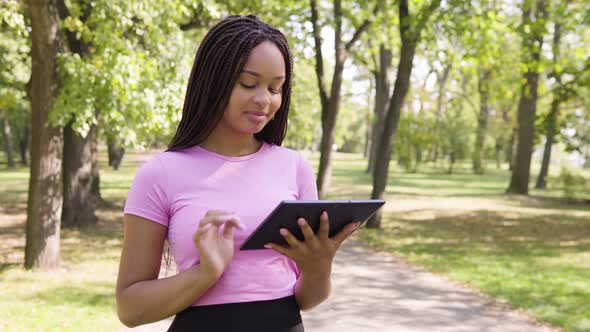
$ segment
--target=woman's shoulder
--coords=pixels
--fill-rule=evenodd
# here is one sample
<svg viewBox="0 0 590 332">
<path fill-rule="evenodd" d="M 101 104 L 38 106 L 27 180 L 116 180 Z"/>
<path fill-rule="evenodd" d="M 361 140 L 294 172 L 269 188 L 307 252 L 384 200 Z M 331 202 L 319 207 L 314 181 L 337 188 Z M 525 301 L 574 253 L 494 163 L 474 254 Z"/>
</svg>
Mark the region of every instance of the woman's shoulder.
<svg viewBox="0 0 590 332">
<path fill-rule="evenodd" d="M 298 160 L 302 157 L 302 153 L 297 150 L 288 147 L 275 145 L 273 144 L 269 144 L 269 150 L 276 155 L 291 158 L 295 158 Z"/>
<path fill-rule="evenodd" d="M 292 148 L 281 146 L 273 145 L 269 145 L 272 152 L 296 163 L 298 167 L 307 166 L 310 162 L 305 151 L 300 151 Z"/>
<path fill-rule="evenodd" d="M 135 160 L 139 163 L 139 172 L 148 173 L 154 175 L 166 173 L 168 169 L 167 165 L 173 164 L 177 163 L 187 156 L 186 155 L 185 151 L 171 151 L 161 150 L 163 151 L 153 152 L 149 153 L 140 155 L 141 156 Z"/>
</svg>

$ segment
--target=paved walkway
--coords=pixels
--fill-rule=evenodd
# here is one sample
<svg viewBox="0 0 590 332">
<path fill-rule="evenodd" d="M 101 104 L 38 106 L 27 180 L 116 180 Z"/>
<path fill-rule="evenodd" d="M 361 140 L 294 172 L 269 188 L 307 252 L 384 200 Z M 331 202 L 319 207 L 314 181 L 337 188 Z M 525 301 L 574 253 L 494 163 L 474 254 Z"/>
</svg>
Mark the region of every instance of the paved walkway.
<svg viewBox="0 0 590 332">
<path fill-rule="evenodd" d="M 373 253 L 357 242 L 348 239 L 339 251 L 334 263 L 333 272 L 333 294 L 328 300 L 310 312 L 302 313 L 307 332 L 359 332 L 363 331 L 380 332 L 390 331 L 401 332 L 459 332 L 466 331 L 489 332 L 493 331 L 512 332 L 549 332 L 555 330 L 533 324 L 524 314 L 507 309 L 480 295 L 460 286 L 455 285 L 440 277 L 412 267 L 385 253 Z M 145 332 L 166 331 L 172 319 L 139 327 L 132 330 Z M 128 328 L 120 331 L 130 331 Z"/>
</svg>

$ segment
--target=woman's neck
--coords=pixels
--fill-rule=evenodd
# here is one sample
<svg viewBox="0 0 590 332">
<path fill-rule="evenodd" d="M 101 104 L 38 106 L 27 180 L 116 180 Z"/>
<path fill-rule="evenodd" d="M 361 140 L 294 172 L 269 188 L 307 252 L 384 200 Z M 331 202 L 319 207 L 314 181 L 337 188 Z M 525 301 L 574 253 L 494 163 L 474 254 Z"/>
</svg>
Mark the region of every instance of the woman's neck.
<svg viewBox="0 0 590 332">
<path fill-rule="evenodd" d="M 202 142 L 199 145 L 206 150 L 223 155 L 232 157 L 248 155 L 254 153 L 260 149 L 263 143 L 255 138 L 254 135 L 247 135 L 232 133 L 216 129 Z"/>
</svg>

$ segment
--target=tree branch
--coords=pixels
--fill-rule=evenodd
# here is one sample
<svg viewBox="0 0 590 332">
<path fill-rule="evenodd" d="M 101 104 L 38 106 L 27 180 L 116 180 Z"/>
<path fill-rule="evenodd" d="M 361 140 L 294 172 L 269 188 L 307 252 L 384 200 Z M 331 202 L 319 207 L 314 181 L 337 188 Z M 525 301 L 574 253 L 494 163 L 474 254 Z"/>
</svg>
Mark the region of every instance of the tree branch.
<svg viewBox="0 0 590 332">
<path fill-rule="evenodd" d="M 415 27 L 414 34 L 414 39 L 417 40 L 419 39 L 419 36 L 422 30 L 428 21 L 430 17 L 434 12 L 440 6 L 441 0 L 432 0 L 429 6 L 421 10 L 418 16 L 418 20 Z"/>
<path fill-rule="evenodd" d="M 376 4 L 372 12 L 371 16 L 365 19 L 365 20 L 354 33 L 352 38 L 351 39 L 348 43 L 346 43 L 345 49 L 348 53 L 354 44 L 360 37 L 368 28 L 378 11 L 378 5 Z"/>
<path fill-rule="evenodd" d="M 196 7 L 192 10 L 192 17 L 189 21 L 185 23 L 179 24 L 179 28 L 183 31 L 186 31 L 194 29 L 204 28 L 214 25 L 210 18 L 207 14 L 205 6 L 200 2 L 198 2 Z M 233 11 L 230 7 L 229 9 L 230 14 Z M 231 1 L 227 5 L 231 7 Z"/>
<path fill-rule="evenodd" d="M 200 18 L 196 17 L 190 21 L 186 23 L 180 24 L 179 27 L 182 31 L 186 31 L 194 29 L 205 28 L 211 25 L 212 23 L 211 21 L 207 20 L 201 20 Z"/>
<path fill-rule="evenodd" d="M 75 33 L 65 28 L 65 33 L 66 35 L 68 48 L 71 52 L 79 54 L 81 56 L 88 54 L 90 45 L 81 40 L 77 38 Z M 71 16 L 71 14 L 64 0 L 57 0 L 56 4 L 59 16 L 62 21 Z M 85 6 L 83 14 L 80 18 L 81 21 L 85 23 L 89 18 L 93 8 L 90 1 Z"/>
<path fill-rule="evenodd" d="M 311 19 L 313 28 L 312 32 L 315 44 L 315 52 L 316 64 L 315 68 L 318 79 L 318 83 L 321 102 L 323 107 L 327 106 L 328 100 L 324 76 L 323 62 L 322 47 L 321 34 L 321 30 L 319 26 L 318 19 L 317 0 L 310 0 L 311 10 Z"/>
</svg>

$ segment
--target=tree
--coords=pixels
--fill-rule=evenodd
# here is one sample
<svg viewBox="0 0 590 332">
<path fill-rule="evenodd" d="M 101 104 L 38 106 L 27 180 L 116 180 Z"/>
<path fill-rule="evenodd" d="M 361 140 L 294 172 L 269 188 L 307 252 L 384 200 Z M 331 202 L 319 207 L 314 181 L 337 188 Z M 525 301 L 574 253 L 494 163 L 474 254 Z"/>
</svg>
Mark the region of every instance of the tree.
<svg viewBox="0 0 590 332">
<path fill-rule="evenodd" d="M 5 109 L 0 109 L 0 113 L 2 130 L 2 136 L 4 144 L 4 147 L 7 158 L 7 168 L 15 168 L 14 153 L 13 154 L 12 136 L 10 131 L 10 127 L 8 119 L 7 112 Z"/>
<path fill-rule="evenodd" d="M 63 44 L 59 31 L 59 19 L 56 0 L 27 0 L 31 19 L 32 59 L 31 90 L 32 130 L 35 134 L 32 138 L 31 165 L 27 211 L 25 259 L 25 267 L 29 269 L 48 269 L 59 265 L 60 218 L 62 206 L 62 169 L 63 133 L 61 127 L 52 125 L 47 119 L 60 89 L 60 84 L 57 70 L 58 54 L 63 51 Z"/>
<path fill-rule="evenodd" d="M 378 61 L 376 56 L 374 60 L 375 65 L 375 69 L 373 72 L 375 82 L 374 119 L 371 138 L 370 151 L 368 161 L 367 172 L 372 174 L 374 171 L 376 157 L 379 145 L 377 144 L 383 132 L 384 127 L 387 104 L 390 97 L 390 92 L 389 71 L 391 67 L 392 57 L 392 52 L 382 42 L 379 47 Z"/>
<path fill-rule="evenodd" d="M 522 44 L 522 65 L 525 69 L 523 73 L 523 82 L 521 88 L 521 94 L 518 109 L 518 129 L 517 148 L 514 167 L 507 193 L 528 194 L 528 186 L 529 182 L 531 158 L 534 134 L 534 126 L 538 89 L 538 83 L 541 55 L 541 50 L 543 43 L 543 37 L 545 32 L 546 10 L 545 0 L 526 0 L 522 9 L 522 26 L 520 27 L 523 39 Z"/>
<path fill-rule="evenodd" d="M 0 73 L 0 124 L 2 131 L 2 139 L 9 169 L 15 166 L 15 144 L 21 149 L 21 162 L 26 165 L 28 161 L 27 155 L 28 145 L 28 125 L 30 127 L 29 106 L 25 91 L 27 82 L 30 78 L 30 48 L 28 32 L 26 28 L 26 19 L 23 13 L 22 4 L 16 0 L 4 1 L 0 7 L 0 24 L 3 28 L 0 32 L 0 68 L 4 69 Z"/>
<path fill-rule="evenodd" d="M 559 91 L 556 91 L 552 100 L 549 113 L 545 119 L 545 126 L 546 138 L 543 155 L 542 165 L 540 171 L 535 187 L 538 189 L 544 189 L 546 186 L 546 177 L 548 173 L 549 163 L 551 156 L 551 152 L 557 129 L 557 117 L 560 105 L 564 96 L 560 96 Z M 553 58 L 552 60 L 555 67 L 558 63 L 560 42 L 561 40 L 561 23 L 556 22 L 554 26 L 553 44 L 552 47 Z M 552 75 L 554 76 L 557 85 L 560 86 L 562 79 L 562 73 L 554 71 Z"/>
<path fill-rule="evenodd" d="M 150 144 L 156 141 L 162 142 L 171 135 L 173 123 L 178 115 L 176 111 L 181 103 L 182 87 L 190 53 L 179 26 L 180 16 L 177 6 L 164 1 L 137 2 L 133 3 L 104 1 L 72 1 L 67 3 L 60 0 L 58 8 L 67 39 L 67 52 L 60 59 L 60 73 L 64 84 L 52 115 L 53 122 L 64 126 L 65 142 L 64 149 L 64 204 L 62 218 L 62 226 L 85 226 L 94 224 L 97 220 L 94 211 L 100 199 L 97 159 L 97 138 L 105 135 L 112 151 L 119 152 L 111 164 L 118 164 L 122 156 L 121 150 L 124 146 Z M 184 64 L 177 67 L 176 62 Z"/>
<path fill-rule="evenodd" d="M 95 224 L 98 220 L 94 212 L 97 204 L 100 200 L 99 183 L 99 176 L 97 158 L 97 126 L 93 122 L 87 135 L 83 136 L 73 128 L 75 121 L 75 114 L 64 128 L 63 177 L 63 203 L 61 221 L 62 227 L 85 226 Z M 69 52 L 83 58 L 89 55 L 91 45 L 82 39 L 82 34 L 76 34 L 74 29 L 65 29 L 66 43 Z M 88 2 L 83 5 L 76 3 L 81 9 L 80 23 L 84 24 L 90 16 L 93 9 L 93 2 Z M 58 0 L 57 2 L 60 19 L 64 21 L 72 19 L 70 11 L 63 0 Z"/>
<path fill-rule="evenodd" d="M 388 178 L 389 163 L 393 146 L 393 139 L 398 126 L 404 100 L 409 89 L 410 79 L 416 47 L 420 39 L 421 32 L 432 14 L 440 6 L 440 0 L 433 0 L 415 16 L 410 15 L 408 3 L 408 0 L 400 0 L 398 3 L 399 17 L 399 26 L 401 42 L 401 49 L 399 63 L 395 81 L 393 94 L 390 101 L 385 120 L 385 127 L 378 144 L 379 148 L 375 166 L 375 171 L 373 175 L 373 189 L 371 197 L 375 199 L 382 199 Z M 373 228 L 379 228 L 381 220 L 381 212 L 377 212 L 368 222 L 367 226 Z"/>
<path fill-rule="evenodd" d="M 317 0 L 310 0 L 311 10 L 311 21 L 313 28 L 313 34 L 316 63 L 316 73 L 318 82 L 321 105 L 322 136 L 320 146 L 320 160 L 317 178 L 318 193 L 320 198 L 324 198 L 327 194 L 330 185 L 332 161 L 332 147 L 334 143 L 334 136 L 340 105 L 342 78 L 345 63 L 354 45 L 361 36 L 367 29 L 378 8 L 376 5 L 371 15 L 367 15 L 363 22 L 360 24 L 348 42 L 344 42 L 342 38 L 343 32 L 343 19 L 342 0 L 335 0 L 333 5 L 335 38 L 334 42 L 335 56 L 335 65 L 332 77 L 331 86 L 329 92 L 326 87 L 326 81 L 324 71 L 324 63 L 322 51 L 321 29 L 319 19 Z"/>
<path fill-rule="evenodd" d="M 578 68 L 583 59 L 579 55 L 584 54 L 582 50 L 587 46 L 582 42 L 572 42 L 570 37 L 589 26 L 583 22 L 583 18 L 575 14 L 582 11 L 578 4 L 572 4 L 572 0 L 564 2 L 558 2 L 551 12 L 553 27 L 551 70 L 549 74 L 549 80 L 553 82 L 551 89 L 552 98 L 548 112 L 542 118 L 540 130 L 545 136 L 545 142 L 541 167 L 535 186 L 538 189 L 545 189 L 553 144 L 555 143 L 559 130 L 559 119 L 563 112 L 559 112 L 561 105 L 571 99 L 578 99 L 582 93 L 581 88 L 584 76 L 584 68 Z M 566 37 L 564 42 L 562 36 Z"/>
</svg>

